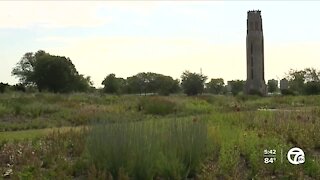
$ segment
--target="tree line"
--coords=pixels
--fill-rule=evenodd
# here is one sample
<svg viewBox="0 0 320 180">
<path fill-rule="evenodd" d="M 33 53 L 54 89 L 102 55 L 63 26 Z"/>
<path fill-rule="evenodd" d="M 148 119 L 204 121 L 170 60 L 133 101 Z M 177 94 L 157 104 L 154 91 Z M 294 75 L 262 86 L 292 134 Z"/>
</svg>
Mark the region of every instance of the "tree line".
<svg viewBox="0 0 320 180">
<path fill-rule="evenodd" d="M 26 89 L 35 89 L 40 92 L 45 91 L 57 93 L 82 92 L 94 91 L 93 83 L 91 81 L 90 76 L 86 76 L 79 74 L 70 58 L 52 55 L 42 50 L 40 50 L 34 53 L 30 52 L 24 54 L 20 60 L 12 70 L 12 75 L 19 79 L 19 84 L 12 86 L 4 83 L 0 83 L 0 92 L 4 92 L 6 89 L 20 91 L 26 91 Z M 172 78 L 171 76 L 150 72 L 142 72 L 126 78 L 117 77 L 112 73 L 106 76 L 102 82 L 103 88 L 101 92 L 113 94 L 138 94 L 143 95 L 152 94 L 167 95 L 175 93 L 184 93 L 188 95 L 195 95 L 204 93 L 219 94 L 225 94 L 229 93 L 236 95 L 244 91 L 245 81 L 239 80 L 228 81 L 227 86 L 222 78 L 213 78 L 206 82 L 209 78 L 201 73 L 196 73 L 188 71 L 184 71 L 181 76 L 181 80 Z M 295 70 L 290 70 L 286 77 L 288 81 L 288 89 L 282 92 L 284 94 L 320 94 L 320 72 L 313 68 L 307 68 L 301 71 Z M 279 91 L 278 85 L 276 80 L 270 80 L 268 83 L 268 92 L 274 93 Z"/>
<path fill-rule="evenodd" d="M 295 95 L 302 94 L 307 95 L 311 95 L 320 94 L 320 71 L 318 71 L 314 68 L 306 68 L 303 70 L 295 70 L 291 69 L 288 74 L 287 74 L 285 79 L 288 81 L 288 89 L 287 89 L 281 93 L 283 93 Z"/>
</svg>

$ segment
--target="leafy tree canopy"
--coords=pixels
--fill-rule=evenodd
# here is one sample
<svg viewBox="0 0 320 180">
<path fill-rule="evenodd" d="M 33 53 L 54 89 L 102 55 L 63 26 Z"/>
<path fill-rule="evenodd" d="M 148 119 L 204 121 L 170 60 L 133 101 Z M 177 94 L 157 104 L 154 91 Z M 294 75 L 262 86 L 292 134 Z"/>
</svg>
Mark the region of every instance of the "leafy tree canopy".
<svg viewBox="0 0 320 180">
<path fill-rule="evenodd" d="M 214 94 L 223 94 L 224 92 L 224 80 L 222 78 L 219 78 L 215 79 L 211 79 L 209 83 L 206 83 L 207 92 Z"/>
<path fill-rule="evenodd" d="M 82 91 L 87 91 L 92 84 L 89 77 L 85 77 L 79 74 L 71 60 L 68 58 L 60 56 L 55 56 L 45 52 L 45 51 L 40 50 L 35 53 L 26 53 L 12 70 L 12 75 L 17 76 L 22 84 L 31 86 L 36 85 L 39 91 L 46 90 L 54 92 L 61 92 Z"/>
<path fill-rule="evenodd" d="M 125 84 L 125 80 L 122 78 L 118 78 L 114 75 L 116 74 L 110 74 L 103 80 L 102 85 L 104 85 L 104 92 L 109 93 L 118 93 L 122 92 Z"/>
<path fill-rule="evenodd" d="M 150 93 L 157 93 L 163 95 L 169 95 L 170 93 L 174 93 L 178 91 L 179 91 L 179 82 L 178 80 L 174 80 L 172 77 L 150 72 L 143 72 L 127 78 L 126 80 L 122 79 L 121 78 L 120 85 L 121 83 L 120 92 L 145 94 Z M 109 85 L 113 84 L 110 81 Z M 105 88 L 107 87 L 105 82 Z"/>
<path fill-rule="evenodd" d="M 191 95 L 195 95 L 200 94 L 203 92 L 204 88 L 204 84 L 207 79 L 207 77 L 201 74 L 193 73 L 192 73 L 188 71 L 184 71 L 181 77 L 181 85 L 185 93 L 190 96 Z"/>
<path fill-rule="evenodd" d="M 287 77 L 286 77 L 289 81 L 289 90 L 295 93 L 296 94 L 319 94 L 320 92 L 320 72 L 313 68 L 306 68 L 303 70 L 295 70 L 291 69 L 287 75 Z"/>
<path fill-rule="evenodd" d="M 274 79 L 272 79 L 268 81 L 268 87 L 267 85 L 268 89 L 268 92 L 273 93 L 278 89 L 278 85 L 276 80 Z"/>
</svg>

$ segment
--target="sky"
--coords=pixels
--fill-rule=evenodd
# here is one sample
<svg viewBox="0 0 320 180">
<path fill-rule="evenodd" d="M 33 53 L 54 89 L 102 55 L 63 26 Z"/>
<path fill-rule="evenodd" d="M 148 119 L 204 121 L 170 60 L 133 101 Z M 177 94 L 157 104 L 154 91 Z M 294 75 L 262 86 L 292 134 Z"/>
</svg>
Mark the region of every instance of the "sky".
<svg viewBox="0 0 320 180">
<path fill-rule="evenodd" d="M 246 80 L 246 22 L 248 10 L 261 10 L 263 24 L 265 63 L 265 80 L 274 79 L 282 79 L 291 68 L 299 70 L 309 67 L 320 69 L 320 10 L 320 1 L 192 1 L 178 1 L 56 1 L 0 1 L 0 82 L 14 84 L 18 82 L 17 78 L 11 76 L 12 69 L 25 53 L 43 50 L 53 55 L 65 56 L 70 58 L 80 74 L 91 77 L 96 87 L 101 87 L 102 80 L 110 73 L 115 73 L 117 77 L 125 78 L 141 72 L 153 72 L 180 78 L 181 74 L 186 70 L 199 73 L 201 68 L 203 74 L 210 78 L 222 78 L 226 81 L 238 79 Z"/>
</svg>

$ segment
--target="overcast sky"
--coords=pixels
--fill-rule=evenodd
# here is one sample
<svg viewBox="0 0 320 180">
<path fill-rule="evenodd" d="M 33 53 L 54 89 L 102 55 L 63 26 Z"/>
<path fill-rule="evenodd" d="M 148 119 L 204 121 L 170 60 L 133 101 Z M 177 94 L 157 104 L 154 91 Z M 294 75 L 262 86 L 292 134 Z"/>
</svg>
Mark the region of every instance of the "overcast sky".
<svg viewBox="0 0 320 180">
<path fill-rule="evenodd" d="M 210 78 L 222 78 L 226 80 L 239 79 L 246 80 L 246 18 L 248 10 L 259 9 L 262 13 L 265 48 L 265 73 L 266 81 L 273 78 L 280 79 L 291 69 L 302 69 L 306 67 L 313 67 L 320 70 L 320 1 L 282 1 L 260 2 L 248 1 L 244 2 L 206 1 L 197 2 L 193 1 L 123 1 L 119 2 L 111 1 L 96 1 L 92 2 L 80 1 L 16 1 L 12 2 L 0 1 L 0 82 L 17 83 L 17 79 L 11 76 L 11 70 L 26 52 L 35 52 L 41 49 L 51 54 L 70 57 L 80 74 L 91 76 L 95 86 L 100 87 L 102 81 L 107 74 L 114 73 L 119 77 L 125 78 L 140 72 L 155 72 L 179 78 L 184 70 L 189 70 L 193 72 L 202 72 Z"/>
</svg>

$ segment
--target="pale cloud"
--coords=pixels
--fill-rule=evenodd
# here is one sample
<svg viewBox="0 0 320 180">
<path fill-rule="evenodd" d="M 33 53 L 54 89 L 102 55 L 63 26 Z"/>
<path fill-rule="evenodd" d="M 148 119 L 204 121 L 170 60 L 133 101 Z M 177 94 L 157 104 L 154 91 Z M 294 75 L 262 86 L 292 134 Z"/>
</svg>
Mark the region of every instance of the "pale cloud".
<svg viewBox="0 0 320 180">
<path fill-rule="evenodd" d="M 112 17 L 99 17 L 96 13 L 96 9 L 100 7 L 99 2 L 88 2 L 82 1 L 78 2 L 70 1 L 61 1 L 57 2 L 53 1 L 31 1 L 27 2 L 23 1 L 17 2 L 1 2 L 0 21 L 0 28 L 31 28 L 35 26 L 38 27 L 52 28 L 71 27 L 95 27 L 103 25 L 112 21 Z"/>
</svg>

